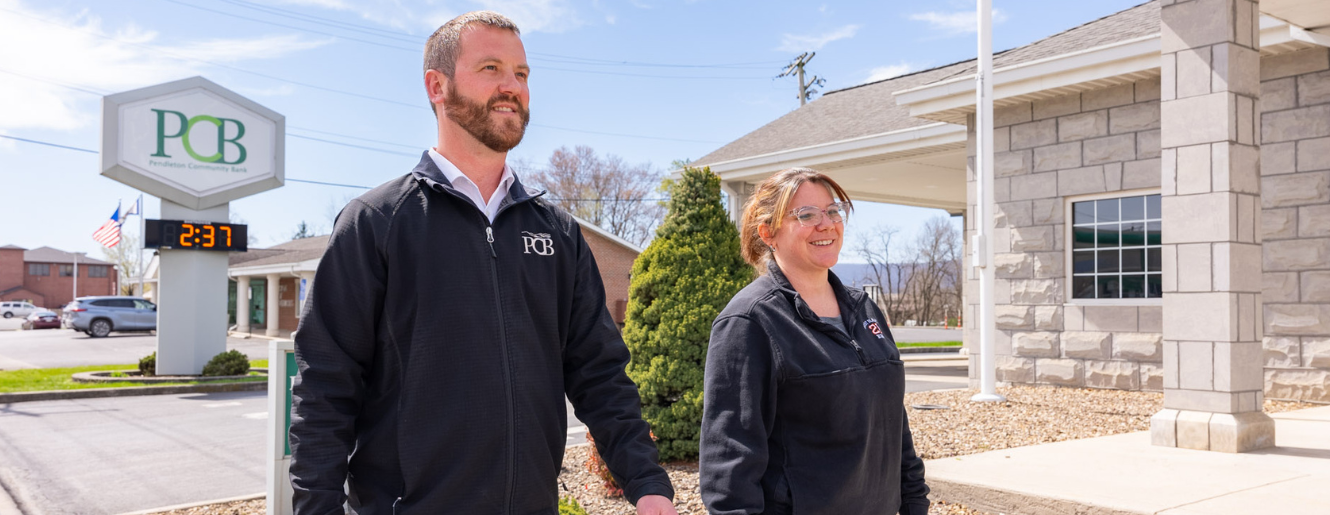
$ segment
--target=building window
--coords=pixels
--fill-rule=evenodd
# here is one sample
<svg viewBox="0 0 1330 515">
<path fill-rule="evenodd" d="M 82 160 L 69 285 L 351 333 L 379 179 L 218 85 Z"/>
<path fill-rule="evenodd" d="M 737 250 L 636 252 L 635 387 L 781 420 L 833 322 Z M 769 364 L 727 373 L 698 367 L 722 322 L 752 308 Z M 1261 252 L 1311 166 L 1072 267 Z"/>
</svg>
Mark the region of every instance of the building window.
<svg viewBox="0 0 1330 515">
<path fill-rule="evenodd" d="M 59 265 L 59 277 L 72 277 L 74 274 L 74 269 L 73 265 Z"/>
<path fill-rule="evenodd" d="M 1072 203 L 1073 226 L 1072 231 L 1072 298 L 1080 299 L 1162 298 L 1160 237 L 1161 231 L 1160 194 L 1081 201 Z"/>
<path fill-rule="evenodd" d="M 97 278 L 103 278 L 107 277 L 108 273 L 108 267 L 104 266 L 88 266 L 88 277 Z"/>
<path fill-rule="evenodd" d="M 30 263 L 28 266 L 28 274 L 32 276 L 50 276 L 50 264 L 40 264 Z"/>
</svg>

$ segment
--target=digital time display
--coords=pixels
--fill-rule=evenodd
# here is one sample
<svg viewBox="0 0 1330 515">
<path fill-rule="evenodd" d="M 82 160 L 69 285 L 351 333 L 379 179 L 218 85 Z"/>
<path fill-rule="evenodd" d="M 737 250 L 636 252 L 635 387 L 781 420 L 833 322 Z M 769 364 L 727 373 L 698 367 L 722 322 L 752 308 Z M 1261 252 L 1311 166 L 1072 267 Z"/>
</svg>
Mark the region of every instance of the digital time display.
<svg viewBox="0 0 1330 515">
<path fill-rule="evenodd" d="M 152 248 L 186 250 L 236 251 L 243 252 L 247 251 L 247 226 L 240 224 L 170 220 L 159 220 L 147 219 L 145 223 L 145 248 Z"/>
</svg>

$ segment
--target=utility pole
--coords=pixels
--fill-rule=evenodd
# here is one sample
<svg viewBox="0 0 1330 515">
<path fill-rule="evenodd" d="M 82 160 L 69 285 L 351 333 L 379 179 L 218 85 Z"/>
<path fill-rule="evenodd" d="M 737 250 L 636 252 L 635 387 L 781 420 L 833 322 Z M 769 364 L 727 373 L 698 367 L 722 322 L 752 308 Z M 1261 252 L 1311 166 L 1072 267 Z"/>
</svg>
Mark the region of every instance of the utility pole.
<svg viewBox="0 0 1330 515">
<path fill-rule="evenodd" d="M 805 52 L 794 59 L 777 78 L 785 77 L 793 75 L 797 76 L 799 83 L 799 98 L 801 106 L 806 105 L 807 102 L 816 91 L 814 88 L 822 86 L 826 80 L 813 75 L 810 81 L 805 82 L 805 66 L 812 60 L 816 53 L 814 52 Z"/>
</svg>

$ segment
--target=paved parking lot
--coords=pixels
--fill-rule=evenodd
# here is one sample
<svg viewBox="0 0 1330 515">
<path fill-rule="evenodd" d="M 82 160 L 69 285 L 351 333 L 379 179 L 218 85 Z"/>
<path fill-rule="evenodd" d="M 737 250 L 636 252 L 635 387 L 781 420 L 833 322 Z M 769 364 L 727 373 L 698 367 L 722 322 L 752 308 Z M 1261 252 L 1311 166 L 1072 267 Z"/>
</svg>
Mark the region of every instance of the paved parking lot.
<svg viewBox="0 0 1330 515">
<path fill-rule="evenodd" d="M 113 333 L 105 338 L 94 338 L 69 329 L 49 329 L 20 331 L 0 329 L 0 371 L 27 368 L 43 368 L 117 364 L 136 364 L 140 358 L 156 351 L 156 336 L 152 333 Z M 269 340 L 261 338 L 241 339 L 228 337 L 227 348 L 241 351 L 252 359 L 267 359 Z M 13 321 L 0 319 L 4 324 Z"/>
</svg>

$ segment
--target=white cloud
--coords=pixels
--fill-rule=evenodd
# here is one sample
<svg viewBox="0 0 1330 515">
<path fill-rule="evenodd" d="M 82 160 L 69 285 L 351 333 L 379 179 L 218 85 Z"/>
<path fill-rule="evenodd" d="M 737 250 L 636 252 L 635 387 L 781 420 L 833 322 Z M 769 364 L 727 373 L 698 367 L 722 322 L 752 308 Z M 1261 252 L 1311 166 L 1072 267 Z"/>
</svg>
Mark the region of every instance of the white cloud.
<svg viewBox="0 0 1330 515">
<path fill-rule="evenodd" d="M 0 11 L 0 69 L 19 75 L 4 75 L 0 87 L 0 131 L 19 129 L 71 130 L 97 123 L 101 110 L 90 107 L 100 100 L 94 96 L 50 83 L 91 88 L 100 93 L 116 92 L 201 74 L 212 67 L 191 59 L 204 59 L 215 62 L 232 62 L 260 58 L 275 58 L 324 45 L 329 41 L 312 41 L 299 37 L 283 35 L 243 39 L 220 39 L 159 43 L 157 33 L 132 25 L 112 29 L 104 28 L 100 19 L 86 11 L 76 12 L 39 11 L 20 4 L 19 0 L 0 0 L 0 7 L 22 15 Z"/>
<path fill-rule="evenodd" d="M 605 16 L 605 20 L 608 24 L 613 25 L 616 23 L 617 19 L 615 15 L 611 14 Z"/>
<path fill-rule="evenodd" d="M 933 11 L 909 15 L 910 20 L 926 22 L 932 30 L 942 32 L 941 36 L 949 36 L 977 32 L 978 27 L 977 14 L 976 10 L 961 10 L 963 11 L 945 12 Z M 1007 17 L 1003 11 L 995 8 L 993 12 L 993 23 L 998 24 L 1006 21 Z"/>
<path fill-rule="evenodd" d="M 864 82 L 874 82 L 906 74 L 916 70 L 915 64 L 902 61 L 896 64 L 878 67 L 873 68 L 870 72 L 869 76 Z"/>
<path fill-rule="evenodd" d="M 861 26 L 851 24 L 821 35 L 802 35 L 784 34 L 780 45 L 775 50 L 787 52 L 800 52 L 820 49 L 830 42 L 854 37 Z"/>
</svg>

